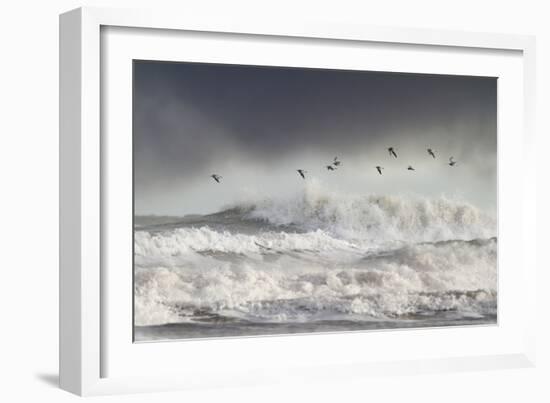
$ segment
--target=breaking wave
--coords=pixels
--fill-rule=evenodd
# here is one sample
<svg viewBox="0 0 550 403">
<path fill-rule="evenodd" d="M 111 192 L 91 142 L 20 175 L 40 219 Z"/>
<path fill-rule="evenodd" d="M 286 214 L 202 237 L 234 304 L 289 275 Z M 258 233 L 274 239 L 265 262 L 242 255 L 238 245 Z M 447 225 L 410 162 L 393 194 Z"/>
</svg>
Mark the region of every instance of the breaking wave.
<svg viewBox="0 0 550 403">
<path fill-rule="evenodd" d="M 423 242 L 453 239 L 465 239 L 488 238 L 496 235 L 496 220 L 470 204 L 442 197 L 433 199 L 417 197 L 389 196 L 350 196 L 328 191 L 312 183 L 298 196 L 286 199 L 265 199 L 253 204 L 243 204 L 232 206 L 232 211 L 242 213 L 244 219 L 264 221 L 279 226 L 295 226 L 307 231 L 321 229 L 338 237 L 367 239 L 378 242 L 401 240 Z"/>
<path fill-rule="evenodd" d="M 497 245 L 495 220 L 470 205 L 445 198 L 432 199 L 380 196 L 341 196 L 312 186 L 293 199 L 269 200 L 237 205 L 215 214 L 184 219 L 177 223 L 141 229 L 135 232 L 135 324 L 141 326 L 170 323 L 215 321 L 221 318 L 253 322 L 305 322 L 342 319 L 355 321 L 398 320 L 441 312 L 455 313 L 460 317 L 477 317 L 496 314 L 497 296 Z"/>
<path fill-rule="evenodd" d="M 274 237 L 269 249 L 255 245 L 257 237 L 245 236 L 235 243 L 236 249 L 229 248 L 227 243 L 215 241 L 225 236 L 204 228 L 197 231 L 212 238 L 200 248 L 183 250 L 177 247 L 177 240 L 182 241 L 181 233 L 160 241 L 165 236 L 141 237 L 136 252 L 135 290 L 136 294 L 136 325 L 147 325 L 192 320 L 198 312 L 216 313 L 248 319 L 271 321 L 308 320 L 339 316 L 349 318 L 355 315 L 366 315 L 370 318 L 390 318 L 430 311 L 455 310 L 474 315 L 496 313 L 496 239 L 467 241 L 453 241 L 410 245 L 391 250 L 364 252 L 348 243 L 335 240 L 324 243 L 323 239 L 332 240 L 328 235 L 316 232 L 303 235 L 313 249 L 297 249 L 294 242 L 285 236 L 274 234 L 264 236 L 261 242 L 268 243 L 266 238 Z"/>
</svg>

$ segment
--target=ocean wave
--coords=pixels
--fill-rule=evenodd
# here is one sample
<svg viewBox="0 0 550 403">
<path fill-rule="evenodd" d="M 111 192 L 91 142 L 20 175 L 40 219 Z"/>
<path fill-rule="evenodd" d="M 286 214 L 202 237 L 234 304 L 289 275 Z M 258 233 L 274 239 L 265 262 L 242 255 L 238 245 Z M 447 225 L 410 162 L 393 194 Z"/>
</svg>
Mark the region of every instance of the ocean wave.
<svg viewBox="0 0 550 403">
<path fill-rule="evenodd" d="M 444 197 L 433 198 L 402 196 L 352 195 L 330 191 L 315 183 L 308 183 L 300 193 L 290 198 L 268 198 L 251 203 L 245 202 L 229 206 L 226 211 L 210 216 L 214 217 L 239 215 L 242 220 L 265 222 L 277 226 L 290 226 L 306 231 L 320 229 L 334 236 L 345 239 L 365 239 L 375 243 L 381 243 L 389 241 L 404 240 L 411 242 L 441 241 L 442 240 L 488 238 L 496 236 L 496 220 L 469 203 Z"/>
<path fill-rule="evenodd" d="M 246 255 L 250 257 L 261 255 L 294 252 L 308 252 L 340 258 L 347 254 L 354 256 L 361 254 L 368 250 L 368 244 L 335 238 L 322 230 L 318 230 L 306 233 L 262 232 L 255 234 L 232 233 L 228 231 L 217 231 L 204 226 L 199 228 L 179 228 L 171 231 L 159 232 L 136 231 L 134 241 L 134 251 L 137 265 L 156 264 L 171 265 L 170 262 L 176 264 L 197 254 L 227 254 Z"/>
<path fill-rule="evenodd" d="M 186 229 L 185 236 L 193 234 L 195 242 L 199 233 L 204 239 L 192 245 L 176 237 L 170 241 L 160 236 L 141 234 L 136 243 L 135 294 L 135 325 L 150 325 L 195 320 L 199 314 L 214 313 L 258 321 L 302 321 L 335 315 L 366 318 L 392 318 L 425 312 L 456 311 L 469 315 L 482 315 L 496 312 L 497 239 L 466 241 L 459 240 L 444 242 L 405 245 L 392 250 L 363 251 L 353 247 L 351 243 L 333 238 L 321 231 L 304 234 L 272 234 L 272 252 L 257 245 L 253 238 L 235 238 L 233 246 L 229 248 L 234 235 L 210 232 L 205 229 Z M 230 253 L 227 258 L 211 253 L 214 246 L 221 254 Z M 315 252 L 307 253 L 303 246 L 311 247 Z M 300 249 L 294 253 L 290 250 L 297 244 Z M 311 243 L 304 246 L 304 239 Z"/>
<path fill-rule="evenodd" d="M 496 314 L 497 294 L 497 244 L 495 219 L 468 203 L 443 197 L 433 199 L 407 196 L 353 196 L 331 192 L 314 183 L 307 183 L 302 193 L 290 198 L 272 198 L 236 204 L 215 214 L 185 217 L 178 221 L 150 223 L 134 233 L 135 324 L 140 326 L 202 320 L 206 318 L 222 317 L 257 322 L 282 322 L 322 320 L 328 318 L 344 318 L 348 320 L 385 320 L 437 312 L 453 312 L 472 317 Z"/>
</svg>

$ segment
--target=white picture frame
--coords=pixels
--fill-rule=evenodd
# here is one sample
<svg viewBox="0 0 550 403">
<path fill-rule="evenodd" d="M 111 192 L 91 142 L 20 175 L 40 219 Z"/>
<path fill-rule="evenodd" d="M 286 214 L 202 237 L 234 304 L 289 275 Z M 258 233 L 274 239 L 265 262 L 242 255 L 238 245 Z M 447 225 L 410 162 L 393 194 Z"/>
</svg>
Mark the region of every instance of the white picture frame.
<svg viewBox="0 0 550 403">
<path fill-rule="evenodd" d="M 122 10 L 98 8 L 81 8 L 61 15 L 60 20 L 60 384 L 63 389 L 81 395 L 92 395 L 293 381 L 296 377 L 329 381 L 341 377 L 359 377 L 382 373 L 391 375 L 430 372 L 534 366 L 534 317 L 520 317 L 520 310 L 499 321 L 499 326 L 473 331 L 469 329 L 438 330 L 428 329 L 340 334 L 266 337 L 172 343 L 159 343 L 155 346 L 135 346 L 126 336 L 127 328 L 114 326 L 117 311 L 126 312 L 129 302 L 127 297 L 115 306 L 108 294 L 128 278 L 111 278 L 106 270 L 108 257 L 105 228 L 118 225 L 104 207 L 109 203 L 109 177 L 115 175 L 105 147 L 111 152 L 125 143 L 115 145 L 101 136 L 110 128 L 102 110 L 106 93 L 124 94 L 124 88 L 102 79 L 104 48 L 102 30 L 109 27 L 153 30 L 172 33 L 170 38 L 152 37 L 148 46 L 162 40 L 177 41 L 177 33 L 191 32 L 198 38 L 209 33 L 218 33 L 217 38 L 235 36 L 274 41 L 328 41 L 333 50 L 348 43 L 393 45 L 421 47 L 421 51 L 451 51 L 451 57 L 460 61 L 462 50 L 483 56 L 487 52 L 514 52 L 508 72 L 511 91 L 518 93 L 522 112 L 499 123 L 499 140 L 504 135 L 504 146 L 499 148 L 499 177 L 505 174 L 511 184 L 499 183 L 499 201 L 503 194 L 509 201 L 499 206 L 499 230 L 511 234 L 520 245 L 507 260 L 519 263 L 518 277 L 506 277 L 499 285 L 499 310 L 509 306 L 511 288 L 522 297 L 523 312 L 534 312 L 536 269 L 534 235 L 536 231 L 534 161 L 535 137 L 533 133 L 535 77 L 535 41 L 531 36 L 373 27 L 314 21 L 284 21 L 232 19 L 218 20 L 146 10 Z M 342 344 L 342 336 L 350 346 L 365 345 L 389 339 L 401 345 L 417 343 L 419 354 L 405 356 L 399 348 L 386 358 L 361 355 L 346 356 L 345 351 L 318 356 L 319 347 Z M 522 170 L 517 174 L 507 155 L 520 148 L 522 154 Z M 428 348 L 445 340 L 464 340 L 464 348 L 452 350 L 441 344 L 432 350 Z M 163 364 L 164 371 L 132 371 L 141 360 L 149 366 Z M 168 362 L 167 356 L 181 354 L 185 348 L 187 353 L 185 361 Z M 512 112 L 518 107 L 499 97 L 499 107 Z M 224 353 L 231 366 L 212 361 Z M 469 72 L 465 66 L 447 73 Z M 280 355 L 280 348 L 291 352 L 290 356 Z M 263 354 L 262 364 L 254 359 Z M 474 347 L 474 340 L 486 340 Z M 506 247 L 499 241 L 499 251 Z M 169 57 L 169 52 L 157 56 Z"/>
</svg>

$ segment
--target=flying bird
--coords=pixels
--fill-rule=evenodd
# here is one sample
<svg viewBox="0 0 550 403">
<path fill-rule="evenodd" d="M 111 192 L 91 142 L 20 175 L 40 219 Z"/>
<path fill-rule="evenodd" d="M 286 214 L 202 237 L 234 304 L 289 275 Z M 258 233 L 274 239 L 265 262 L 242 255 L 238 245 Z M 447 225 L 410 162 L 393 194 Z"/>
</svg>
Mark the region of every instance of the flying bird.
<svg viewBox="0 0 550 403">
<path fill-rule="evenodd" d="M 428 148 L 427 151 L 429 155 L 430 155 L 435 159 L 436 157 L 432 149 L 430 148 Z"/>
<path fill-rule="evenodd" d="M 334 166 L 338 166 L 341 165 L 341 161 L 339 161 L 337 155 L 335 158 L 334 156 L 333 164 Z"/>
<path fill-rule="evenodd" d="M 218 183 L 220 183 L 220 178 L 221 180 L 222 176 L 216 174 L 212 174 L 211 177 Z"/>
<path fill-rule="evenodd" d="M 407 170 L 414 171 L 416 170 L 410 165 L 409 165 L 407 169 Z"/>
<path fill-rule="evenodd" d="M 328 165 L 327 164 L 326 169 L 330 171 L 334 171 L 338 168 L 335 168 L 335 167 L 331 165 Z"/>
<path fill-rule="evenodd" d="M 384 168 L 380 166 L 377 166 L 375 167 L 380 175 L 382 175 L 382 171 Z"/>
<path fill-rule="evenodd" d="M 449 162 L 448 165 L 453 166 L 458 162 L 454 161 L 454 158 L 452 156 L 449 158 Z"/>
<path fill-rule="evenodd" d="M 307 171 L 300 169 L 297 170 L 297 171 L 304 180 L 305 178 L 305 173 L 307 173 Z"/>
<path fill-rule="evenodd" d="M 389 147 L 388 149 L 389 155 L 394 157 L 397 158 L 397 155 L 393 147 Z"/>
</svg>

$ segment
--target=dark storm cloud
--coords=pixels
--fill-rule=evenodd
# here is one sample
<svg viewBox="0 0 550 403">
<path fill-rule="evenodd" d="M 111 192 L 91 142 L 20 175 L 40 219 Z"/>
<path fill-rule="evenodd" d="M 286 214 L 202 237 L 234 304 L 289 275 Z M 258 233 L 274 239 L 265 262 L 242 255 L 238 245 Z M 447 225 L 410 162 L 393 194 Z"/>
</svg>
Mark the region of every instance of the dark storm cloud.
<svg viewBox="0 0 550 403">
<path fill-rule="evenodd" d="M 241 162 L 267 169 L 276 165 L 287 156 L 308 154 L 353 156 L 373 152 L 384 153 L 387 146 L 393 145 L 412 159 L 424 154 L 428 146 L 469 164 L 469 169 L 494 177 L 496 166 L 496 79 L 490 78 L 349 71 L 136 61 L 134 65 L 134 145 L 136 198 L 146 193 L 169 192 L 170 187 L 186 182 L 191 186 L 197 179 L 224 166 Z"/>
</svg>

